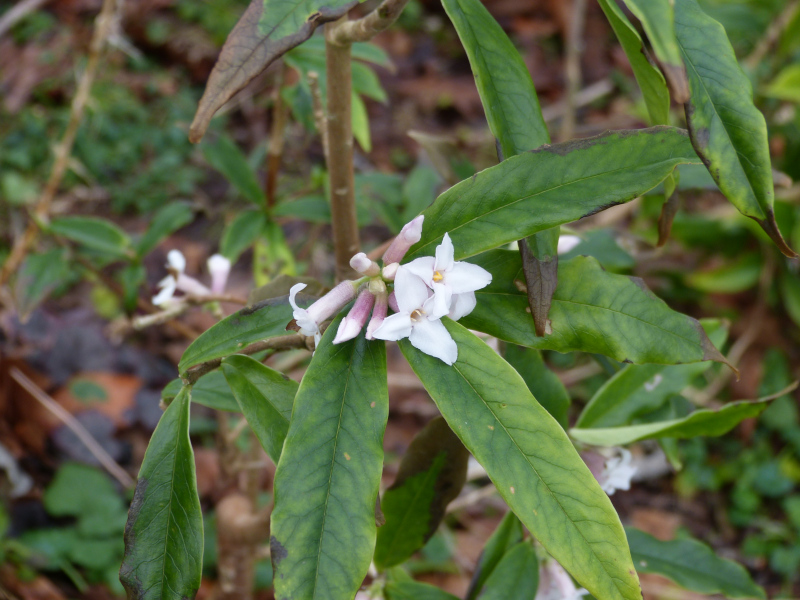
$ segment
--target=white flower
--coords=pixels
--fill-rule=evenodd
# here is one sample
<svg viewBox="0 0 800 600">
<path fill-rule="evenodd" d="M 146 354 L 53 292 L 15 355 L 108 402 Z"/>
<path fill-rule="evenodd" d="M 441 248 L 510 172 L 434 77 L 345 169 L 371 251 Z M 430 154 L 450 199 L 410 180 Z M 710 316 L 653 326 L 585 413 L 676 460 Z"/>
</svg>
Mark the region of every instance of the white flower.
<svg viewBox="0 0 800 600">
<path fill-rule="evenodd" d="M 474 292 L 490 284 L 493 276 L 484 269 L 470 263 L 454 261 L 454 247 L 449 235 L 445 233 L 442 243 L 436 248 L 435 257 L 424 257 L 416 259 L 403 267 L 420 278 L 434 293 L 434 302 L 430 308 L 434 319 L 447 315 L 456 320 L 470 313 L 476 305 Z"/>
<path fill-rule="evenodd" d="M 173 297 L 176 291 L 180 290 L 188 294 L 200 296 L 209 295 L 211 291 L 195 279 L 189 276 L 185 275 L 186 260 L 182 253 L 177 250 L 171 250 L 167 256 L 167 268 L 170 274 L 158 283 L 160 290 L 158 294 L 152 299 L 152 303 L 157 306 L 167 304 Z"/>
<path fill-rule="evenodd" d="M 327 294 L 318 300 L 307 309 L 299 307 L 296 303 L 296 294 L 308 286 L 302 283 L 295 284 L 290 290 L 289 301 L 293 309 L 293 316 L 302 334 L 308 336 L 314 336 L 316 346 L 321 339 L 320 324 L 336 313 L 356 296 L 356 288 L 351 281 L 343 281 Z"/>
<path fill-rule="evenodd" d="M 223 294 L 231 268 L 231 264 L 230 260 L 220 254 L 214 254 L 208 259 L 207 264 L 208 269 L 211 276 L 211 292 L 214 294 Z"/>
<path fill-rule="evenodd" d="M 568 234 L 564 234 L 559 237 L 557 245 L 557 252 L 559 255 L 568 253 L 569 252 L 582 242 L 581 238 L 577 236 Z"/>
<path fill-rule="evenodd" d="M 457 359 L 458 350 L 454 341 L 440 319 L 447 311 L 443 313 L 435 312 L 435 296 L 431 295 L 424 281 L 412 273 L 407 267 L 399 267 L 396 275 L 394 292 L 398 308 L 398 313 L 385 318 L 380 326 L 374 331 L 373 336 L 377 339 L 396 341 L 407 337 L 412 345 L 421 351 L 437 358 L 451 366 Z"/>
<path fill-rule="evenodd" d="M 580 600 L 580 598 L 589 592 L 582 588 L 578 589 L 569 575 L 558 562 L 553 559 L 541 561 L 539 569 L 539 584 L 535 598 L 535 600 Z"/>
<path fill-rule="evenodd" d="M 616 490 L 629 490 L 632 477 L 636 473 L 636 469 L 632 464 L 632 457 L 631 452 L 623 448 L 619 448 L 619 455 L 614 456 L 606 460 L 603 470 L 598 480 L 603 490 L 609 495 L 613 495 Z"/>
</svg>

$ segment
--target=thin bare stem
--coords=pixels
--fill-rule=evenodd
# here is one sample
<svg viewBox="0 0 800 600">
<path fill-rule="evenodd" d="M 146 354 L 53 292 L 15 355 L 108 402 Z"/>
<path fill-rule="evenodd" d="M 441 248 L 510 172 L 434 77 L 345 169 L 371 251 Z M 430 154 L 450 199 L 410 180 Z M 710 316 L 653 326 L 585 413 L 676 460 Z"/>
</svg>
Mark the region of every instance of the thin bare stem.
<svg viewBox="0 0 800 600">
<path fill-rule="evenodd" d="M 19 21 L 32 12 L 40 8 L 50 0 L 23 0 L 17 3 L 14 7 L 5 12 L 0 19 L 0 38 L 15 25 Z"/>
<path fill-rule="evenodd" d="M 38 221 L 46 221 L 54 198 L 68 167 L 69 161 L 77 132 L 81 123 L 94 79 L 96 75 L 104 45 L 112 32 L 117 0 L 104 0 L 101 10 L 95 21 L 94 30 L 86 67 L 80 79 L 71 105 L 69 121 L 61 141 L 55 148 L 55 158 L 51 174 L 34 210 L 34 218 L 31 218 L 25 231 L 16 241 L 0 272 L 0 285 L 4 285 L 12 274 L 18 269 L 35 240 L 39 229 Z"/>
<path fill-rule="evenodd" d="M 329 161 L 328 140 L 328 123 L 323 104 L 321 92 L 319 85 L 319 74 L 315 71 L 309 71 L 308 76 L 309 84 L 311 92 L 313 108 L 313 114 L 316 128 L 320 133 L 326 165 Z"/>
<path fill-rule="evenodd" d="M 285 79 L 286 71 L 289 67 L 284 66 L 276 88 L 273 110 L 272 129 L 268 146 L 266 183 L 265 188 L 267 203 L 267 208 L 273 207 L 276 202 L 277 182 L 283 155 L 283 151 L 285 139 L 285 131 L 288 120 L 289 106 L 284 102 L 281 92 Z"/>
<path fill-rule="evenodd" d="M 354 42 L 364 42 L 368 41 L 392 25 L 402 12 L 409 0 L 384 0 L 377 8 L 361 19 L 350 21 L 343 21 L 338 23 L 331 35 L 330 42 L 339 45 L 348 45 Z"/>
<path fill-rule="evenodd" d="M 340 21 L 326 25 L 326 53 L 328 120 L 328 166 L 330 186 L 333 236 L 337 281 L 351 278 L 352 270 L 348 262 L 359 249 L 359 235 L 356 214 L 353 157 L 353 141 L 351 107 L 352 87 L 351 45 L 341 45 L 331 42 L 329 38 Z"/>
<path fill-rule="evenodd" d="M 9 372 L 10 376 L 48 410 L 63 422 L 80 440 L 104 468 L 126 488 L 135 488 L 135 482 L 125 470 L 114 460 L 77 419 L 54 400 L 16 367 L 12 367 Z"/>
<path fill-rule="evenodd" d="M 567 40 L 565 63 L 566 93 L 566 109 L 561 127 L 560 136 L 562 140 L 571 139 L 574 135 L 576 124 L 576 104 L 575 99 L 580 89 L 582 81 L 580 60 L 583 48 L 583 34 L 587 4 L 587 0 L 572 0 L 572 8 Z"/>
<path fill-rule="evenodd" d="M 782 11 L 770 25 L 763 36 L 758 42 L 752 52 L 742 61 L 744 65 L 750 69 L 755 69 L 758 65 L 766 56 L 770 50 L 778 40 L 781 34 L 793 19 L 800 7 L 800 0 L 794 0 L 788 3 Z"/>
</svg>

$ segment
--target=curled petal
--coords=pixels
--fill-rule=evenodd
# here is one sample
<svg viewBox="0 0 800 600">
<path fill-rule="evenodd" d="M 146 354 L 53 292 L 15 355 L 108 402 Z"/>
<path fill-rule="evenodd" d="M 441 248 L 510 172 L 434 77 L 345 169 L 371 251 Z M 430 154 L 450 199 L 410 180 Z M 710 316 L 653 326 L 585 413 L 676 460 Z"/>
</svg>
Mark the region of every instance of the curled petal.
<svg viewBox="0 0 800 600">
<path fill-rule="evenodd" d="M 448 271 L 453 266 L 454 260 L 454 247 L 448 233 L 445 233 L 441 244 L 436 248 L 435 255 L 435 270 L 440 271 Z"/>
<path fill-rule="evenodd" d="M 410 313 L 422 307 L 429 295 L 428 288 L 424 281 L 409 271 L 404 267 L 400 267 L 397 272 L 395 280 L 394 292 L 396 296 L 398 306 L 400 311 Z"/>
<path fill-rule="evenodd" d="M 455 262 L 452 267 L 444 276 L 444 283 L 451 289 L 453 294 L 459 294 L 467 292 L 472 292 L 485 287 L 491 283 L 492 279 L 492 275 L 487 271 L 481 267 L 467 262 Z"/>
<path fill-rule="evenodd" d="M 419 321 L 415 322 L 412 330 L 409 336 L 409 341 L 414 347 L 427 354 L 438 358 L 447 364 L 451 365 L 456 362 L 458 354 L 457 345 L 445 327 L 440 320 L 434 320 L 422 319 Z"/>
<path fill-rule="evenodd" d="M 296 303 L 296 297 L 298 293 L 307 287 L 307 284 L 303 283 L 297 283 L 290 288 L 289 299 L 290 304 L 294 310 L 305 310 L 300 308 Z"/>
<path fill-rule="evenodd" d="M 318 323 L 310 316 L 307 310 L 298 306 L 296 302 L 296 297 L 298 293 L 307 287 L 305 283 L 297 283 L 290 289 L 289 302 L 293 309 L 293 316 L 299 328 L 301 334 L 308 336 L 314 335 L 316 344 L 320 343 L 317 338 L 320 334 Z"/>
<path fill-rule="evenodd" d="M 396 341 L 408 337 L 412 332 L 412 322 L 409 313 L 400 312 L 385 318 L 382 323 L 373 334 L 374 338 L 391 341 Z"/>
<path fill-rule="evenodd" d="M 466 293 L 454 294 L 452 298 L 450 310 L 448 317 L 456 321 L 472 312 L 477 304 L 475 292 L 464 292 Z"/>
</svg>

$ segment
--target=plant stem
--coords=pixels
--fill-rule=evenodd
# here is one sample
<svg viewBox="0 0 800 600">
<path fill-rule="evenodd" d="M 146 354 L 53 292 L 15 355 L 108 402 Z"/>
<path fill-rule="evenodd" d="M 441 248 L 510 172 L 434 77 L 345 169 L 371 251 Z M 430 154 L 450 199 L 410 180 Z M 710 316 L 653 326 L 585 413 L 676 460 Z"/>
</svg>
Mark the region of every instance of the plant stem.
<svg viewBox="0 0 800 600">
<path fill-rule="evenodd" d="M 273 108 L 272 130 L 268 145 L 267 164 L 267 172 L 265 186 L 267 209 L 274 207 L 276 200 L 276 195 L 278 176 L 282 159 L 285 137 L 285 130 L 288 118 L 289 107 L 284 101 L 281 93 L 286 77 L 287 68 L 284 64 L 276 89 L 275 98 Z"/>
<path fill-rule="evenodd" d="M 333 24 L 331 38 L 332 43 L 342 45 L 357 42 L 365 42 L 370 40 L 379 33 L 390 27 L 399 16 L 409 0 L 384 0 L 377 8 L 361 19 L 350 21 L 343 20 Z"/>
<path fill-rule="evenodd" d="M 355 204 L 352 119 L 351 113 L 352 77 L 350 43 L 339 45 L 331 41 L 330 36 L 341 21 L 326 25 L 327 91 L 328 113 L 327 123 L 328 129 L 328 163 L 334 247 L 335 251 L 336 276 L 337 282 L 349 278 L 352 272 L 349 263 L 352 256 L 358 252 L 360 246 Z"/>
</svg>

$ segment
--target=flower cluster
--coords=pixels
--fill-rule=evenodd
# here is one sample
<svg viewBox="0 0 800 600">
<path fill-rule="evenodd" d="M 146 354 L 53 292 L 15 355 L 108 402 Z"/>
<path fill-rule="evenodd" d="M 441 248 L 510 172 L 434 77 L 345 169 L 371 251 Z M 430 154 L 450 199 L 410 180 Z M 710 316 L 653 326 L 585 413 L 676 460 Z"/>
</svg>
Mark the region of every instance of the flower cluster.
<svg viewBox="0 0 800 600">
<path fill-rule="evenodd" d="M 208 259 L 207 265 L 211 278 L 211 285 L 210 289 L 194 278 L 185 274 L 186 260 L 182 253 L 178 250 L 171 250 L 167 256 L 167 269 L 170 274 L 158 283 L 159 293 L 152 298 L 152 303 L 157 306 L 162 306 L 171 302 L 176 292 L 179 291 L 196 296 L 203 296 L 220 294 L 224 292 L 231 266 L 230 260 L 219 254 L 215 254 Z"/>
<path fill-rule="evenodd" d="M 401 266 L 400 262 L 412 245 L 420 240 L 424 216 L 419 216 L 405 226 L 383 255 L 383 269 L 363 253 L 356 254 L 351 260 L 350 265 L 363 276 L 360 280 L 342 282 L 329 293 L 306 309 L 299 307 L 296 302 L 297 293 L 306 287 L 303 283 L 292 287 L 289 300 L 294 310 L 293 315 L 300 332 L 319 341 L 321 324 L 334 315 L 346 304 L 355 299 L 353 307 L 340 324 L 333 343 L 341 343 L 355 338 L 367 322 L 366 338 L 396 341 L 407 337 L 414 347 L 451 365 L 457 360 L 457 346 L 441 320 L 445 315 L 456 321 L 470 313 L 476 306 L 475 291 L 489 285 L 492 276 L 479 266 L 454 260 L 454 247 L 449 235 L 445 234 L 433 257 L 423 257 Z M 390 294 L 386 284 L 394 285 L 394 289 Z M 387 316 L 389 307 L 396 313 Z"/>
</svg>

